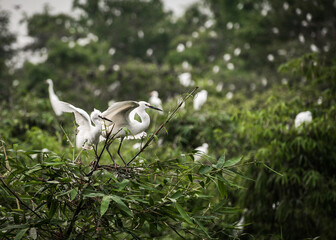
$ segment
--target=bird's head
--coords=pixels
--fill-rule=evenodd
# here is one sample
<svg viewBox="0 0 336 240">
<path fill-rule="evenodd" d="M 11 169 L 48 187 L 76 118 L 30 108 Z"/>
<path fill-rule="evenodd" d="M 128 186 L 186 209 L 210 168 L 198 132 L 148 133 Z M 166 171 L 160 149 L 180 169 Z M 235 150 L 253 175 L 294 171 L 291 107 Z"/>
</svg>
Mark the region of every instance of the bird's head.
<svg viewBox="0 0 336 240">
<path fill-rule="evenodd" d="M 158 111 L 163 111 L 160 109 L 155 107 L 144 101 L 140 101 L 139 103 L 139 107 L 141 107 L 145 109 L 148 108 L 154 109 Z"/>
<path fill-rule="evenodd" d="M 159 96 L 158 92 L 154 90 L 155 91 L 151 91 L 150 94 L 150 96 L 154 97 L 158 97 Z"/>
<path fill-rule="evenodd" d="M 92 119 L 98 119 L 98 118 L 101 114 L 101 112 L 99 110 L 95 109 L 91 112 L 90 117 Z"/>
<path fill-rule="evenodd" d="M 51 79 L 47 79 L 46 82 L 47 84 L 52 85 L 53 85 L 53 81 Z"/>
<path fill-rule="evenodd" d="M 101 115 L 102 114 L 101 111 L 100 111 L 96 109 L 94 109 L 94 110 L 91 114 L 90 116 L 92 120 L 100 120 L 98 121 L 103 120 L 105 120 L 111 122 L 112 122 L 111 120 L 106 118 Z"/>
</svg>

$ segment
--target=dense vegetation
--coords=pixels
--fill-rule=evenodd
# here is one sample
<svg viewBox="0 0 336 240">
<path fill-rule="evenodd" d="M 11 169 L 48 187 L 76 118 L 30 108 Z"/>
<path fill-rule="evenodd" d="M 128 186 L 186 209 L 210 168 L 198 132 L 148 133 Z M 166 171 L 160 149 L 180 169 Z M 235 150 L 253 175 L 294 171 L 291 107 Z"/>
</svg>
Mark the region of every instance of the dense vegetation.
<svg viewBox="0 0 336 240">
<path fill-rule="evenodd" d="M 178 19 L 164 9 L 161 0 L 140 1 L 74 0 L 73 7 L 79 15 L 53 14 L 46 7 L 44 11 L 24 18 L 33 41 L 22 49 L 12 49 L 15 37 L 8 28 L 8 14 L 0 10 L 0 182 L 0 236 L 4 239 L 271 239 L 335 239 L 336 215 L 336 125 L 336 64 L 335 47 L 336 5 L 331 1 L 253 1 L 205 0 L 193 5 Z M 120 140 L 114 140 L 110 146 L 119 167 L 114 167 L 105 149 L 108 142 L 100 142 L 97 151 L 82 151 L 73 147 L 76 129 L 72 113 L 56 117 L 49 103 L 46 79 L 53 79 L 57 96 L 89 112 L 96 108 L 104 111 L 110 101 L 135 100 L 148 100 L 150 91 L 157 90 L 163 102 L 164 115 L 149 111 L 151 122 L 147 137 L 141 140 L 124 140 L 122 154 L 129 161 L 137 156 L 126 169 L 116 154 Z M 207 102 L 198 110 L 194 110 L 192 102 L 197 97 L 195 85 L 208 92 Z M 17 64 L 17 54 L 29 51 L 41 56 L 40 62 L 25 60 L 22 66 Z M 296 126 L 295 119 L 298 113 L 311 111 L 312 121 Z M 208 142 L 208 152 L 199 159 L 195 157 L 195 148 Z"/>
</svg>

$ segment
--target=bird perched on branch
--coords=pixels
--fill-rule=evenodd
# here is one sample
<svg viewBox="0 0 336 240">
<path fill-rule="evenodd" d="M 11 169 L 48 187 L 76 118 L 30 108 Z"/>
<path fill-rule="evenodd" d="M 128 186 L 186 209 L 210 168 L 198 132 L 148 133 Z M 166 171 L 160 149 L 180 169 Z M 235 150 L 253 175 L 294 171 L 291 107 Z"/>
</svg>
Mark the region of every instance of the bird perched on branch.
<svg viewBox="0 0 336 240">
<path fill-rule="evenodd" d="M 125 164 L 126 164 L 122 157 L 120 153 L 121 145 L 124 138 L 129 135 L 136 136 L 134 135 L 142 134 L 149 127 L 150 121 L 150 117 L 145 110 L 149 108 L 157 110 L 162 111 L 161 109 L 155 107 L 144 101 L 137 102 L 135 101 L 124 101 L 113 103 L 107 110 L 102 113 L 103 118 L 110 121 L 104 122 L 104 126 L 106 127 L 106 131 L 103 131 L 102 136 L 106 137 L 107 132 L 115 138 L 120 138 L 121 140 L 118 150 L 118 154 Z M 135 118 L 136 115 L 140 116 L 141 122 L 137 121 Z"/>
<path fill-rule="evenodd" d="M 78 130 L 76 137 L 76 148 L 91 149 L 93 145 L 97 145 L 99 141 L 99 136 L 101 135 L 103 124 L 102 119 L 109 121 L 108 119 L 104 119 L 101 115 L 100 111 L 96 109 L 92 112 L 90 116 L 82 109 L 74 106 L 66 102 L 60 101 L 54 91 L 53 86 L 53 82 L 50 78 L 46 81 L 49 85 L 49 96 L 52 107 L 54 111 L 59 117 L 63 112 L 67 112 L 74 113 L 75 119 L 78 126 L 77 130 Z M 92 126 L 91 120 L 94 124 Z"/>
<path fill-rule="evenodd" d="M 134 136 L 144 132 L 149 126 L 150 122 L 150 118 L 145 110 L 151 108 L 159 111 L 163 110 L 152 106 L 148 103 L 143 101 L 138 102 L 134 101 L 125 101 L 113 103 L 107 110 L 102 113 L 98 110 L 95 109 L 91 114 L 91 119 L 85 111 L 70 104 L 59 100 L 59 99 L 54 92 L 53 87 L 53 83 L 51 79 L 47 79 L 47 83 L 49 84 L 49 96 L 51 104 L 57 116 L 65 112 L 70 112 L 74 113 L 76 121 L 78 125 L 78 132 L 76 138 L 76 146 L 87 149 L 94 144 L 98 144 L 103 139 L 109 136 L 116 138 L 120 138 L 121 140 L 118 150 L 118 154 L 126 166 L 126 164 L 120 153 L 121 145 L 124 138 L 129 135 Z M 137 121 L 135 118 L 136 115 L 140 116 L 141 122 Z M 91 125 L 91 120 L 95 125 Z M 100 138 L 101 135 L 104 138 Z M 108 147 L 107 150 L 109 152 Z"/>
</svg>

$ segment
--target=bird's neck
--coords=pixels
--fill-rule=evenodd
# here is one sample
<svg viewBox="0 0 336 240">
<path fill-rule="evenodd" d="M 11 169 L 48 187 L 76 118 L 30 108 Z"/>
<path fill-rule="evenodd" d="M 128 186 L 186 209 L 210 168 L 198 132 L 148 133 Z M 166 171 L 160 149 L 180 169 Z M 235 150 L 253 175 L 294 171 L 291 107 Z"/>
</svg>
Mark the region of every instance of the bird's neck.
<svg viewBox="0 0 336 240">
<path fill-rule="evenodd" d="M 48 91 L 49 89 L 49 94 L 52 95 L 54 94 L 53 85 L 51 84 L 49 84 Z"/>
<path fill-rule="evenodd" d="M 149 116 L 144 109 L 135 109 L 130 112 L 129 116 L 132 128 L 131 131 L 133 130 L 137 132 L 138 131 L 143 131 L 148 128 L 148 127 L 150 123 L 150 118 Z M 141 122 L 135 120 L 135 115 L 138 114 L 141 120 Z"/>
</svg>

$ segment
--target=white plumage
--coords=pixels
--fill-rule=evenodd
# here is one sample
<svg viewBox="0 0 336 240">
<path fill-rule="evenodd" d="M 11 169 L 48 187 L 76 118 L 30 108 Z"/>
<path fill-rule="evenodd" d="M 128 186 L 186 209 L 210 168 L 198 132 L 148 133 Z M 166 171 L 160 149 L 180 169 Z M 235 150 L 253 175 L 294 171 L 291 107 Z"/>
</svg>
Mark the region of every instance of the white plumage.
<svg viewBox="0 0 336 240">
<path fill-rule="evenodd" d="M 201 90 L 195 97 L 193 101 L 193 106 L 195 110 L 199 110 L 202 106 L 203 105 L 204 105 L 207 100 L 208 92 L 205 90 Z"/>
<path fill-rule="evenodd" d="M 49 85 L 49 96 L 52 107 L 56 115 L 60 115 L 64 112 L 70 112 L 74 113 L 76 123 L 78 124 L 78 132 L 76 136 L 76 148 L 92 149 L 92 146 L 98 144 L 102 129 L 102 123 L 100 119 L 101 112 L 95 108 L 91 115 L 91 119 L 90 117 L 87 112 L 68 103 L 59 100 L 59 99 L 54 92 L 53 87 L 53 83 L 51 79 L 48 79 L 47 82 Z M 94 124 L 92 126 L 91 120 Z"/>
<path fill-rule="evenodd" d="M 124 128 L 128 129 L 131 135 L 135 136 L 143 132 L 148 128 L 150 123 L 150 119 L 149 115 L 144 111 L 148 108 L 156 109 L 157 110 L 162 111 L 162 110 L 152 106 L 148 103 L 143 101 L 138 102 L 134 101 L 124 101 L 118 102 L 112 104 L 107 110 L 103 112 L 101 116 L 105 119 L 111 120 L 109 122 L 104 120 L 104 126 L 106 127 L 106 131 L 103 131 L 103 136 L 106 136 L 106 132 L 113 134 L 112 135 L 116 134 L 114 138 L 122 138 L 128 135 Z M 136 114 L 141 118 L 141 122 L 137 121 L 135 118 Z"/>
<path fill-rule="evenodd" d="M 306 111 L 304 112 L 300 112 L 300 113 L 296 115 L 295 119 L 294 123 L 295 121 L 295 128 L 301 127 L 300 126 L 304 123 L 310 123 L 312 120 L 312 113 L 310 111 Z"/>
<path fill-rule="evenodd" d="M 91 119 L 85 111 L 70 104 L 59 100 L 59 99 L 54 92 L 52 80 L 48 79 L 47 82 L 49 85 L 49 95 L 52 107 L 57 115 L 63 114 L 61 112 L 70 112 L 74 113 L 76 121 L 78 125 L 78 132 L 76 138 L 76 145 L 78 148 L 91 149 L 93 145 L 97 145 L 99 142 L 104 140 L 107 136 L 115 138 L 122 138 L 118 150 L 118 154 L 124 163 L 127 165 L 120 154 L 121 145 L 124 137 L 132 137 L 137 138 L 137 136 L 143 136 L 147 134 L 144 132 L 149 126 L 150 122 L 150 118 L 145 109 L 150 108 L 162 111 L 161 109 L 152 106 L 148 103 L 143 101 L 138 102 L 132 101 L 114 102 L 107 110 L 102 113 L 98 110 L 95 109 L 91 114 Z M 135 118 L 136 115 L 140 116 L 141 122 L 137 121 Z M 91 125 L 91 120 L 95 125 Z M 110 154 L 108 147 L 107 145 L 107 150 Z M 112 159 L 114 163 L 113 157 Z"/>
<path fill-rule="evenodd" d="M 208 153 L 208 149 L 209 145 L 207 143 L 203 143 L 203 144 L 195 149 L 195 151 L 197 151 L 194 155 L 194 160 L 197 161 L 200 159 L 201 159 L 201 155 L 206 154 Z"/>
<path fill-rule="evenodd" d="M 59 116 L 61 115 L 63 111 L 62 110 L 59 103 L 60 101 L 56 94 L 55 93 L 53 87 L 53 81 L 51 79 L 47 79 L 46 81 L 49 85 L 48 89 L 49 93 L 49 97 L 51 104 L 52 107 L 56 115 Z"/>
<path fill-rule="evenodd" d="M 159 108 L 162 109 L 162 101 L 159 97 L 159 93 L 157 91 L 153 91 L 149 93 L 151 94 L 150 95 L 149 102 L 151 105 Z M 161 112 L 160 112 L 161 114 L 163 113 Z"/>
</svg>

